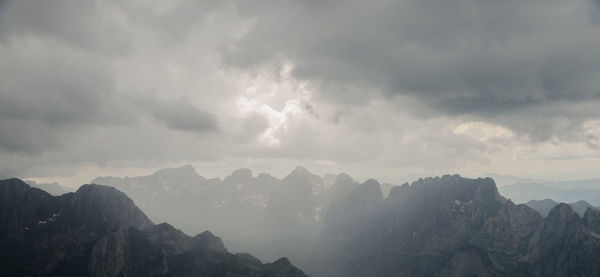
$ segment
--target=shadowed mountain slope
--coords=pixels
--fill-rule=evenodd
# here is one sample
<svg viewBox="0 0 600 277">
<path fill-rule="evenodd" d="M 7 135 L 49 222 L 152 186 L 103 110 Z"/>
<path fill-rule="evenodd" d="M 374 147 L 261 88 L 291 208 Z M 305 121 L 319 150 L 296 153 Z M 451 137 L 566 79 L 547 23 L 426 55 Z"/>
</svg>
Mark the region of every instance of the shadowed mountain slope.
<svg viewBox="0 0 600 277">
<path fill-rule="evenodd" d="M 227 251 L 220 238 L 207 231 L 191 238 L 166 223 L 154 225 L 125 194 L 112 187 L 97 185 L 83 185 L 75 192 L 55 197 L 39 189 L 30 187 L 19 179 L 0 180 L 0 276 L 306 276 L 284 257 L 271 264 L 264 264 L 249 254 L 232 254 Z"/>
</svg>

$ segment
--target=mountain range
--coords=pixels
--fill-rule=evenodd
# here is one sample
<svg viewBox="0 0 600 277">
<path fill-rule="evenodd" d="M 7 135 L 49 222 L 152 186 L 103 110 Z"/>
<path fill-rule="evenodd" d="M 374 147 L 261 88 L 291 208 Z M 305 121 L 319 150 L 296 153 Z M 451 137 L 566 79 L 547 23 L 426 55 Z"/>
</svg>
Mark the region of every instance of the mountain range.
<svg viewBox="0 0 600 277">
<path fill-rule="evenodd" d="M 352 190 L 344 197 L 337 199 L 326 213 L 313 255 L 313 263 L 308 271 L 313 276 L 600 276 L 600 213 L 594 209 L 587 209 L 582 219 L 568 204 L 560 204 L 553 208 L 545 219 L 533 209 L 525 205 L 516 205 L 500 195 L 492 178 L 471 179 L 447 175 L 442 177 L 428 178 L 393 188 L 387 198 L 383 197 L 377 180 L 369 180 Z"/>
<path fill-rule="evenodd" d="M 250 252 L 259 259 L 244 255 L 235 256 L 256 261 L 259 268 L 272 266 L 259 264 L 259 260 L 275 260 L 282 256 L 287 257 L 311 276 L 589 276 L 600 276 L 600 214 L 592 205 L 585 201 L 570 201 L 569 205 L 548 199 L 518 204 L 513 202 L 539 198 L 535 193 L 537 187 L 543 196 L 552 191 L 559 201 L 585 195 L 576 193 L 587 189 L 587 197 L 594 197 L 594 180 L 562 188 L 542 183 L 523 183 L 498 187 L 492 178 L 469 179 L 456 175 L 428 178 L 397 186 L 370 179 L 360 184 L 347 174 L 318 176 L 299 166 L 282 179 L 263 173 L 255 175 L 248 169 L 236 170 L 223 179 L 201 177 L 190 165 L 179 168 L 164 169 L 147 176 L 119 178 L 103 177 L 95 179 L 92 183 L 112 186 L 126 193 L 155 222 L 168 221 L 189 234 L 210 230 L 221 235 L 228 246 L 236 252 Z M 169 238 L 183 236 L 188 239 L 177 239 L 180 251 L 190 251 L 193 239 L 173 227 L 161 224 L 143 229 L 142 234 L 155 238 L 153 229 L 169 229 Z"/>
<path fill-rule="evenodd" d="M 206 231 L 192 237 L 166 223 L 156 225 L 123 193 L 114 188 L 100 185 L 83 185 L 76 192 L 53 196 L 39 189 L 31 187 L 19 179 L 0 180 L 0 276 L 306 276 L 285 258 L 266 264 L 249 254 L 232 254 L 228 252 L 221 239 Z"/>
<path fill-rule="evenodd" d="M 118 178 L 114 177 L 101 177 L 94 179 L 91 183 L 112 186 L 126 193 L 144 210 L 153 221 L 159 222 L 166 221 L 189 233 L 197 233 L 203 230 L 211 230 L 221 235 L 229 247 L 235 251 L 250 252 L 265 260 L 272 260 L 283 255 L 300 265 L 305 265 L 309 258 L 313 242 L 319 231 L 324 213 L 332 199 L 358 184 L 348 174 L 329 174 L 323 177 L 310 172 L 305 168 L 299 166 L 281 180 L 266 173 L 254 175 L 251 170 L 242 168 L 234 171 L 222 180 L 218 178 L 206 178 L 197 174 L 194 168 L 189 166 L 163 169 L 146 176 Z"/>
</svg>

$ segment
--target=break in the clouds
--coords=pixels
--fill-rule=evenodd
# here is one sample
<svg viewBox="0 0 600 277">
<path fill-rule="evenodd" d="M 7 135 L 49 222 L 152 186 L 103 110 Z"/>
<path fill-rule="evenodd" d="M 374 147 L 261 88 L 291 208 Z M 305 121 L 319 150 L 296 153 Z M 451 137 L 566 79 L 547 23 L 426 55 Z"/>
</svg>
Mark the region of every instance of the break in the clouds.
<svg viewBox="0 0 600 277">
<path fill-rule="evenodd" d="M 491 1 L 484 0 L 316 1 L 187 1 L 42 1 L 0 1 L 0 175 L 46 178 L 88 178 L 90 174 L 116 172 L 118 168 L 140 169 L 195 162 L 209 176 L 224 174 L 228 169 L 245 166 L 281 174 L 301 163 L 318 172 L 351 171 L 355 176 L 388 177 L 418 172 L 480 174 L 490 171 L 511 174 L 544 175 L 548 173 L 593 175 L 600 161 L 600 8 L 598 1 L 525 0 Z"/>
<path fill-rule="evenodd" d="M 289 60 L 294 64 L 293 76 L 317 84 L 321 93 L 334 97 L 336 101 L 347 101 L 349 95 L 336 90 L 367 90 L 375 88 L 389 95 L 404 95 L 414 97 L 425 106 L 413 112 L 422 116 L 445 115 L 470 115 L 499 123 L 536 138 L 546 139 L 558 134 L 545 131 L 562 118 L 574 126 L 599 116 L 600 109 L 596 109 L 600 99 L 600 12 L 597 1 L 587 0 L 565 1 L 556 0 L 500 1 L 455 0 L 347 1 L 267 1 L 241 8 L 241 13 L 253 19 L 250 30 L 225 51 L 226 61 L 245 68 L 259 65 L 280 59 Z M 521 118 L 517 124 L 511 115 L 516 113 Z M 543 125 L 543 131 L 535 127 L 539 123 Z"/>
</svg>

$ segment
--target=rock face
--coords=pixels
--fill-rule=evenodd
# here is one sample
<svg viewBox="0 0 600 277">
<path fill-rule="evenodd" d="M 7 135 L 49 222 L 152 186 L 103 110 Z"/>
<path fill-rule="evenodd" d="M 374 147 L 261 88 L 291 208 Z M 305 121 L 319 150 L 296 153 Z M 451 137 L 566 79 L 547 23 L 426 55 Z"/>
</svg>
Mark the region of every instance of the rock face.
<svg viewBox="0 0 600 277">
<path fill-rule="evenodd" d="M 454 174 L 441 177 L 421 179 L 410 185 L 406 184 L 392 189 L 388 198 L 383 199 L 378 184 L 371 180 L 355 188 L 344 197 L 337 199 L 325 216 L 323 224 L 313 256 L 314 260 L 308 272 L 314 276 L 600 276 L 600 217 L 597 210 L 588 209 L 581 219 L 569 205 L 561 204 L 555 207 L 544 220 L 535 210 L 523 205 L 516 205 L 500 196 L 492 179 L 466 179 Z"/>
<path fill-rule="evenodd" d="M 306 276 L 284 258 L 270 264 L 263 264 L 257 259 L 247 254 L 234 255 L 228 252 L 220 239 L 207 231 L 191 238 L 166 223 L 155 225 L 144 215 L 126 195 L 114 188 L 97 185 L 84 185 L 75 192 L 55 197 L 39 189 L 30 187 L 19 179 L 0 180 L 0 276 Z"/>
</svg>

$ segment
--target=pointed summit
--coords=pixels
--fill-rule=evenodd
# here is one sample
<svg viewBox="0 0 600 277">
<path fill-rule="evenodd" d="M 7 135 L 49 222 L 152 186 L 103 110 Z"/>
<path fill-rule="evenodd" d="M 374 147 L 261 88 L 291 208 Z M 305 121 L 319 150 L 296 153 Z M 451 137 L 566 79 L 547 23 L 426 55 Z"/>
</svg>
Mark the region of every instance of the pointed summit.
<svg viewBox="0 0 600 277">
<path fill-rule="evenodd" d="M 350 182 L 354 182 L 354 181 L 351 176 L 345 173 L 341 173 L 337 175 L 335 179 L 334 184 L 346 183 Z"/>
<path fill-rule="evenodd" d="M 308 175 L 309 173 L 308 169 L 305 167 L 301 166 L 297 166 L 292 173 L 292 174 L 301 175 Z"/>
<path fill-rule="evenodd" d="M 247 184 L 251 182 L 253 178 L 252 172 L 250 169 L 246 168 L 241 168 L 236 170 L 235 170 L 228 176 L 223 180 L 224 183 L 234 185 L 243 184 Z"/>
<path fill-rule="evenodd" d="M 373 202 L 370 204 L 378 204 L 383 200 L 383 196 L 380 184 L 377 180 L 373 179 L 368 179 L 363 183 L 353 190 L 351 193 L 356 195 L 363 199 L 363 200 L 369 202 Z"/>
</svg>

